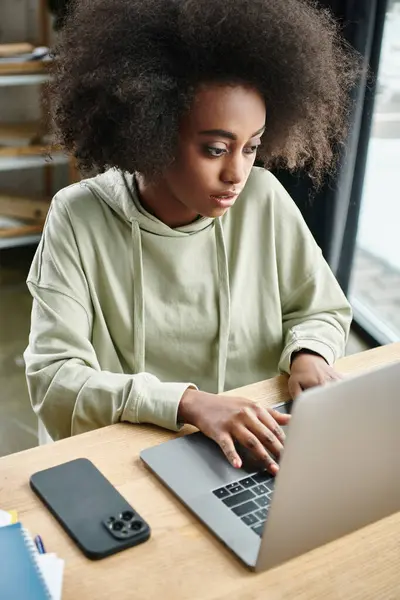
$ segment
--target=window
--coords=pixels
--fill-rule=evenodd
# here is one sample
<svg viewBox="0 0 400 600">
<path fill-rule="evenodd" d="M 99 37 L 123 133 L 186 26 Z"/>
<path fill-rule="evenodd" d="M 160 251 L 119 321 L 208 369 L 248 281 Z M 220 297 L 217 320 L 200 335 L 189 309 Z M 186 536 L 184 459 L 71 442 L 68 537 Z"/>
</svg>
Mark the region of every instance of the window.
<svg viewBox="0 0 400 600">
<path fill-rule="evenodd" d="M 369 144 L 354 262 L 350 292 L 356 319 L 360 325 L 380 343 L 386 343 L 400 339 L 400 0 L 393 0 L 389 2 L 385 24 L 379 69 L 371 138 Z"/>
</svg>

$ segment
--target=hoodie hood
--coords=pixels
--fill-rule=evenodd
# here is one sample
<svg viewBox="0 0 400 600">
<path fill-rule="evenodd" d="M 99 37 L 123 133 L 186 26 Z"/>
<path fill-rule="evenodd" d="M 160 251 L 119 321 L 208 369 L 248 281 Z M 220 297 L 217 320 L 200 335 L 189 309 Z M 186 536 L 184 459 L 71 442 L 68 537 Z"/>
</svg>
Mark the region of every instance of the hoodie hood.
<svg viewBox="0 0 400 600">
<path fill-rule="evenodd" d="M 219 318 L 218 353 L 218 374 L 217 389 L 219 393 L 224 392 L 230 328 L 230 298 L 228 262 L 222 222 L 221 218 L 214 219 L 202 217 L 190 224 L 182 227 L 173 229 L 146 211 L 140 203 L 136 181 L 134 175 L 122 172 L 116 169 L 110 170 L 94 178 L 83 181 L 81 185 L 88 187 L 95 196 L 103 201 L 121 218 L 131 225 L 132 239 L 133 265 L 135 274 L 134 289 L 134 329 L 135 333 L 134 348 L 134 355 L 135 373 L 145 372 L 145 275 L 143 265 L 143 256 L 141 231 L 164 237 L 181 237 L 194 235 L 207 228 L 214 227 L 215 232 L 216 254 L 218 268 Z"/>
<path fill-rule="evenodd" d="M 179 237 L 194 234 L 208 227 L 212 226 L 215 220 L 211 218 L 202 217 L 190 224 L 185 226 L 173 229 L 145 210 L 140 202 L 137 184 L 134 175 L 130 173 L 124 173 L 116 169 L 111 169 L 94 178 L 83 181 L 82 185 L 88 187 L 94 195 L 102 200 L 116 213 L 124 220 L 129 223 L 136 221 L 141 229 L 150 233 L 167 237 Z"/>
</svg>

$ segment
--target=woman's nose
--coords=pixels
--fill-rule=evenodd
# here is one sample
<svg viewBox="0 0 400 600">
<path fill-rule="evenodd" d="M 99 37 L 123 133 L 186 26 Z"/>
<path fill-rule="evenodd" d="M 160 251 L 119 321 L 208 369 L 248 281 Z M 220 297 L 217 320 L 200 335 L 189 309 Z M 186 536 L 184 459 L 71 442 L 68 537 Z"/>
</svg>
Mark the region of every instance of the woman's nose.
<svg viewBox="0 0 400 600">
<path fill-rule="evenodd" d="M 234 185 L 237 185 L 241 183 L 245 177 L 245 168 L 242 157 L 235 158 L 232 154 L 224 166 L 224 168 L 221 179 L 226 183 Z"/>
</svg>

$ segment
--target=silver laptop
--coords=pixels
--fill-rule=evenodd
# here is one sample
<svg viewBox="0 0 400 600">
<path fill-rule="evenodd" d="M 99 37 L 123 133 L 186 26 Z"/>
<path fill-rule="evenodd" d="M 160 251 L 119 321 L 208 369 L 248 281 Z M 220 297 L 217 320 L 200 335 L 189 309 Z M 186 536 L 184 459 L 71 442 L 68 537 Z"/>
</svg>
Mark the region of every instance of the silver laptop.
<svg viewBox="0 0 400 600">
<path fill-rule="evenodd" d="M 258 571 L 270 568 L 400 510 L 400 362 L 377 370 L 305 392 L 293 404 L 293 415 L 287 430 L 287 438 L 278 476 L 274 479 L 245 456 L 243 469 L 238 470 L 231 467 L 217 445 L 200 433 L 184 436 L 145 450 L 140 454 L 143 461 L 160 479 L 228 547 L 249 567 Z"/>
</svg>

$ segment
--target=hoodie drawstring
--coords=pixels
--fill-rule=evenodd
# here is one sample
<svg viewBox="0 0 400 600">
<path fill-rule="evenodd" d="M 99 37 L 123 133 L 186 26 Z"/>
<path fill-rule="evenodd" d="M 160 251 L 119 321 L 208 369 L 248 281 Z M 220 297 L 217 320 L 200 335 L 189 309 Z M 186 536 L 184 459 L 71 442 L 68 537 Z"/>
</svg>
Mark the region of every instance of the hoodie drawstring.
<svg viewBox="0 0 400 600">
<path fill-rule="evenodd" d="M 145 326 L 144 303 L 143 265 L 141 236 L 140 225 L 135 219 L 132 223 L 133 256 L 134 278 L 134 291 L 133 289 L 134 303 L 134 364 L 135 374 L 140 373 L 145 371 Z"/>
<path fill-rule="evenodd" d="M 230 297 L 228 264 L 226 248 L 221 220 L 217 218 L 214 222 L 217 254 L 219 303 L 219 325 L 217 389 L 218 393 L 224 392 L 230 328 Z M 143 265 L 141 234 L 139 223 L 133 219 L 132 227 L 134 282 L 134 364 L 135 374 L 145 372 L 145 325 L 144 302 Z"/>
<path fill-rule="evenodd" d="M 230 298 L 229 275 L 227 255 L 221 219 L 217 218 L 215 221 L 215 227 L 217 254 L 217 260 L 219 280 L 219 331 L 218 354 L 218 374 L 217 385 L 218 393 L 224 392 L 226 373 L 230 328 Z"/>
</svg>

